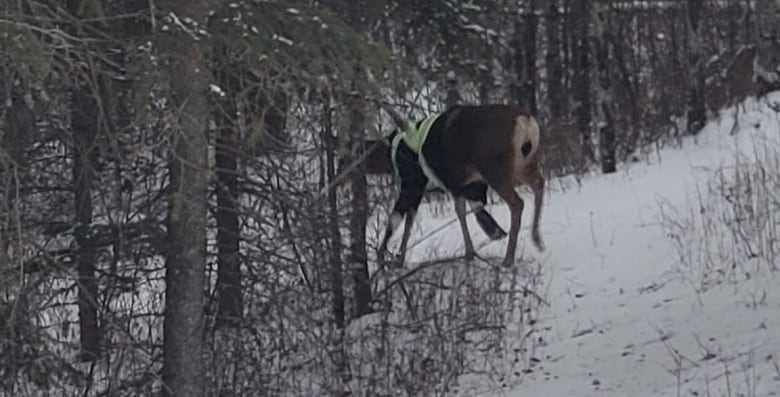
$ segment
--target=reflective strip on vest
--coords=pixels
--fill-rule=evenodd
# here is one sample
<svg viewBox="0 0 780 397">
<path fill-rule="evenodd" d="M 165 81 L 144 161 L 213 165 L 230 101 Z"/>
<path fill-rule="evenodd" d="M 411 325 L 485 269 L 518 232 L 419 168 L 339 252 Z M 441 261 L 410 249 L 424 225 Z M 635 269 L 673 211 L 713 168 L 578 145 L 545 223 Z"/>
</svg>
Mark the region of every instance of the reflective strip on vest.
<svg viewBox="0 0 780 397">
<path fill-rule="evenodd" d="M 405 134 L 403 133 L 397 133 L 393 138 L 391 145 L 391 160 L 394 171 L 396 176 L 400 176 L 397 163 L 397 153 L 399 144 L 401 140 Z"/>
<path fill-rule="evenodd" d="M 418 155 L 418 162 L 428 180 L 427 189 L 439 188 L 446 191 L 447 189 L 428 164 L 422 152 L 422 148 L 424 144 L 431 127 L 440 115 L 436 114 L 425 119 L 420 124 L 418 129 L 414 123 L 407 131 L 398 134 L 393 138 L 391 156 L 395 173 L 398 175 L 397 156 L 398 145 L 402 139 L 411 150 Z"/>
<path fill-rule="evenodd" d="M 412 125 L 409 129 L 402 134 L 404 141 L 415 153 L 420 154 L 422 147 L 433 124 L 440 115 L 435 115 L 427 118 L 419 123 L 420 127 L 416 129 L 416 124 Z"/>
</svg>

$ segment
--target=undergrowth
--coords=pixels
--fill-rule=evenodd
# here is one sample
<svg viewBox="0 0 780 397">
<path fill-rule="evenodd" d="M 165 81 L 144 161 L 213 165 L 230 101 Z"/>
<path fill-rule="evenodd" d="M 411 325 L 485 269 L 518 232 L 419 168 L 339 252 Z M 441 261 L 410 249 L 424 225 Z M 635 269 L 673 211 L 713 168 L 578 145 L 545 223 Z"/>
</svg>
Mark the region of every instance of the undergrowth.
<svg viewBox="0 0 780 397">
<path fill-rule="evenodd" d="M 780 153 L 780 138 L 770 125 L 743 132 L 752 134 L 746 139 L 734 139 L 734 161 L 715 170 L 704 183 L 695 186 L 695 199 L 687 208 L 681 209 L 665 204 L 661 206 L 661 218 L 665 231 L 676 249 L 679 272 L 700 291 L 724 282 L 738 282 L 780 270 Z M 739 148 L 739 142 L 749 141 L 747 147 Z"/>
</svg>

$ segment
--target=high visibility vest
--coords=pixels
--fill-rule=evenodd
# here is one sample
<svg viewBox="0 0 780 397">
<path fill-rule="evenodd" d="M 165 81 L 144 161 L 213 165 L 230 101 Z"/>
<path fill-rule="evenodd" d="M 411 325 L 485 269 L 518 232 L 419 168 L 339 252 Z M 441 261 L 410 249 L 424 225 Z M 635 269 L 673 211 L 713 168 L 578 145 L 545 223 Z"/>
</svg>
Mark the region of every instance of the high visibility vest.
<svg viewBox="0 0 780 397">
<path fill-rule="evenodd" d="M 391 154 L 393 166 L 397 176 L 398 174 L 398 168 L 396 158 L 399 144 L 401 140 L 417 155 L 419 164 L 428 179 L 428 184 L 427 189 L 439 188 L 446 191 L 446 188 L 427 163 L 422 152 L 422 148 L 424 144 L 431 127 L 441 114 L 437 114 L 430 116 L 418 123 L 412 124 L 409 129 L 397 134 L 392 141 L 392 149 Z"/>
</svg>

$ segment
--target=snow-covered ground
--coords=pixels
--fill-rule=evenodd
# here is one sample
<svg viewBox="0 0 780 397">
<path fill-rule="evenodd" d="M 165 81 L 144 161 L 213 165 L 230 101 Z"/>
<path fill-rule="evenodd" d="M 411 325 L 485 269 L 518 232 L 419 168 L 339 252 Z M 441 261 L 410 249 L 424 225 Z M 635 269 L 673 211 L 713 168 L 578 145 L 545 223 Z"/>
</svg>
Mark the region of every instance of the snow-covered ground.
<svg viewBox="0 0 780 397">
<path fill-rule="evenodd" d="M 732 136 L 733 113 L 709 124 L 696 139 L 686 138 L 680 148 L 664 148 L 649 160 L 626 165 L 617 174 L 586 177 L 581 186 L 560 189 L 561 183 L 551 180 L 544 210 L 542 229 L 548 251 L 539 254 L 529 247 L 524 255 L 538 257 L 548 286 L 546 298 L 550 305 L 542 314 L 538 327 L 543 341 L 535 353 L 540 361 L 514 390 L 498 389 L 485 395 L 526 396 L 780 396 L 780 278 L 765 268 L 751 275 L 750 279 L 724 283 L 702 290 L 690 272 L 682 271 L 678 253 L 662 221 L 661 208 L 686 213 L 699 211 L 707 185 L 718 169 L 735 164 L 737 149 L 749 157 L 759 148 L 773 143 L 780 147 L 780 115 L 767 104 L 780 102 L 777 92 L 764 102 L 747 101 L 747 112 L 740 117 L 739 132 Z M 438 252 L 459 252 L 462 240 L 456 223 L 419 243 L 409 255 L 412 260 L 422 260 L 429 256 L 434 245 Z M 450 209 L 447 214 L 434 217 L 422 211 L 412 242 L 455 215 Z M 480 254 L 503 256 L 505 240 L 481 247 Z M 498 221 L 507 227 L 508 209 L 501 202 L 489 208 Z M 527 205 L 520 245 L 528 247 L 528 226 L 532 204 Z M 484 243 L 486 239 L 471 218 L 470 227 L 477 244 Z"/>
</svg>

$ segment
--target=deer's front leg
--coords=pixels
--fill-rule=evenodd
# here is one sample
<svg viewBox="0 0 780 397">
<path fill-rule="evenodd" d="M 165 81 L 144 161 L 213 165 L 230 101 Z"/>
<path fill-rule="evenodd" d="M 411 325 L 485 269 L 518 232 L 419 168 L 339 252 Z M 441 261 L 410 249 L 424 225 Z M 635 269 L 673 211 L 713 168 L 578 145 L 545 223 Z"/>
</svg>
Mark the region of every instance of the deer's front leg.
<svg viewBox="0 0 780 397">
<path fill-rule="evenodd" d="M 390 238 L 405 217 L 405 222 L 404 231 L 399 254 L 396 258 L 394 265 L 398 266 L 402 266 L 408 241 L 416 212 L 422 198 L 423 190 L 417 186 L 402 182 L 401 191 L 399 198 L 396 202 L 389 222 L 386 228 L 384 237 L 378 253 L 378 258 L 381 265 L 384 265 L 384 254 L 387 250 L 387 246 Z"/>
<path fill-rule="evenodd" d="M 377 253 L 377 258 L 379 263 L 383 268 L 386 262 L 385 257 L 389 240 L 404 218 L 403 214 L 398 212 L 394 209 L 387 224 L 382 242 L 379 249 Z M 398 205 L 396 202 L 396 208 Z"/>
<path fill-rule="evenodd" d="M 408 242 L 413 225 L 416 213 L 416 209 L 413 208 L 408 210 L 406 215 L 404 229 L 400 249 L 397 255 L 393 264 L 397 267 L 403 267 Z"/>
</svg>

